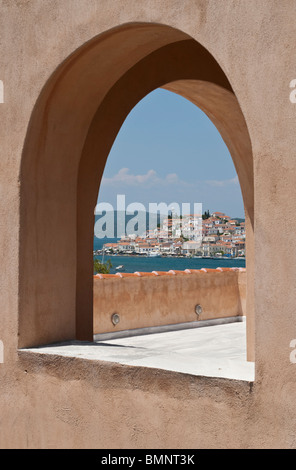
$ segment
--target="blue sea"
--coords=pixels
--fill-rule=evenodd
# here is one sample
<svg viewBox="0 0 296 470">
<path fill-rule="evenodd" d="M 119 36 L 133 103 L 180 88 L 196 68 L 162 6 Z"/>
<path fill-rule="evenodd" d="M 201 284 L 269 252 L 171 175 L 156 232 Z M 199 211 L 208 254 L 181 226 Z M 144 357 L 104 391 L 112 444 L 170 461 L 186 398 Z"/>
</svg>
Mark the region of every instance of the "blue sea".
<svg viewBox="0 0 296 470">
<path fill-rule="evenodd" d="M 116 267 L 120 265 L 124 265 L 124 269 L 122 272 L 132 273 L 137 271 L 144 272 L 160 271 L 179 270 L 192 269 L 211 268 L 213 269 L 219 267 L 245 267 L 245 259 L 219 259 L 197 258 L 158 257 L 134 256 L 120 256 L 118 255 L 112 256 L 104 254 L 104 263 L 109 259 L 112 263 L 112 267 L 110 273 L 117 273 Z M 117 241 L 119 239 L 100 239 L 94 238 L 94 250 L 102 249 L 103 244 Z M 96 256 L 97 259 L 102 260 L 102 256 Z"/>
</svg>

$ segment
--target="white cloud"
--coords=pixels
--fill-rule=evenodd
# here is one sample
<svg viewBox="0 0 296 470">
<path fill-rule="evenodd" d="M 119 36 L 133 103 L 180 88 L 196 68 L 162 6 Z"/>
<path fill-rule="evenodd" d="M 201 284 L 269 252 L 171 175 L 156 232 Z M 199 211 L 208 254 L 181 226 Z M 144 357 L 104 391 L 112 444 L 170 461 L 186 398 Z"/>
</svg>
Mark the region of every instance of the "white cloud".
<svg viewBox="0 0 296 470">
<path fill-rule="evenodd" d="M 180 179 L 176 173 L 169 173 L 163 177 L 159 176 L 155 170 L 151 169 L 146 172 L 148 173 L 140 174 L 132 174 L 129 168 L 121 168 L 113 177 L 103 177 L 101 187 L 102 188 L 121 191 L 128 190 L 128 188 L 141 188 L 141 190 L 155 188 L 162 189 L 166 187 L 168 191 L 171 187 L 173 191 L 182 191 L 186 190 L 191 191 L 196 191 L 198 187 L 201 191 L 207 191 L 209 187 L 216 188 L 224 188 L 239 187 L 238 175 L 230 179 L 220 180 L 208 180 L 204 181 L 188 182 Z"/>
<path fill-rule="evenodd" d="M 218 187 L 223 187 L 231 185 L 239 185 L 239 182 L 237 174 L 235 177 L 230 179 L 224 180 L 207 180 L 206 183 L 207 184 L 211 186 Z"/>
<path fill-rule="evenodd" d="M 168 174 L 163 178 L 158 176 L 156 171 L 152 169 L 148 170 L 146 174 L 139 174 L 137 175 L 130 173 L 130 169 L 126 168 L 122 168 L 112 177 L 103 177 L 102 182 L 102 186 L 116 186 L 120 185 L 133 186 L 143 186 L 149 187 L 159 185 L 169 185 L 182 184 L 186 183 L 181 181 L 176 173 L 172 173 Z"/>
</svg>

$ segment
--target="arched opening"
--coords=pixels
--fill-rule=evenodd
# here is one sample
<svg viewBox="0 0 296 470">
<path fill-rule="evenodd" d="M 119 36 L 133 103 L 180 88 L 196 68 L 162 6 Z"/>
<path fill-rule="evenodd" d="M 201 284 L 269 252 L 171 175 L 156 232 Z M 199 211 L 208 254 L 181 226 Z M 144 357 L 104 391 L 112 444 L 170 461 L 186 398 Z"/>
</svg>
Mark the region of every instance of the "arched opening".
<svg viewBox="0 0 296 470">
<path fill-rule="evenodd" d="M 108 217 L 102 214 L 104 208 L 109 212 L 116 209 L 118 205 L 117 195 L 125 194 L 125 207 L 134 202 L 140 202 L 139 208 L 149 212 L 157 202 L 163 201 L 167 206 L 171 203 L 175 213 L 182 209 L 182 203 L 190 203 L 188 210 L 192 211 L 194 202 L 202 202 L 203 211 L 223 211 L 234 218 L 244 219 L 244 206 L 236 171 L 228 149 L 212 121 L 195 105 L 181 96 L 160 87 L 145 96 L 133 109 L 127 117 L 116 137 L 106 163 L 99 193 L 95 228 L 94 249 L 100 256 L 103 243 L 114 242 L 114 237 L 120 237 L 121 226 L 115 235 L 117 216 L 108 218 L 108 231 L 106 222 Z M 107 244 L 104 251 L 104 255 L 110 250 L 125 251 Z M 139 228 L 135 227 L 136 235 L 142 235 Z M 166 213 L 166 207 L 162 207 L 162 213 Z M 181 230 L 175 231 L 175 238 Z M 189 234 L 186 228 L 184 237 Z M 129 224 L 130 231 L 134 224 Z M 173 264 L 171 269 L 178 269 Z M 178 207 L 173 206 L 174 201 Z"/>
<path fill-rule="evenodd" d="M 215 124 L 231 153 L 241 186 L 247 225 L 248 318 L 250 338 L 252 334 L 253 215 L 254 208 L 253 167 L 251 144 L 245 120 L 238 101 L 227 77 L 212 55 L 192 38 L 180 31 L 164 25 L 135 23 L 121 26 L 98 36 L 77 50 L 61 64 L 50 78 L 41 93 L 33 111 L 24 148 L 21 171 L 20 285 L 19 347 L 26 347 L 71 339 L 92 340 L 93 332 L 93 249 L 94 210 L 98 192 L 98 181 L 102 176 L 109 151 L 121 126 L 131 109 L 152 90 L 162 87 L 184 96 L 202 109 Z"/>
</svg>

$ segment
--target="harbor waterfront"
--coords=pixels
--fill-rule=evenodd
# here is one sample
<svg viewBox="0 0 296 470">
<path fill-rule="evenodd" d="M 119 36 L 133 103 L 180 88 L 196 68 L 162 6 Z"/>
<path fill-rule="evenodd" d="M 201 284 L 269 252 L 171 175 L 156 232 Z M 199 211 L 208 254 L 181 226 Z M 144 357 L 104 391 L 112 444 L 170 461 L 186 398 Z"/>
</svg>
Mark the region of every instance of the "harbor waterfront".
<svg viewBox="0 0 296 470">
<path fill-rule="evenodd" d="M 108 270 L 112 264 L 112 271 L 117 270 L 129 272 L 163 270 L 200 269 L 205 266 L 213 268 L 234 266 L 245 267 L 245 224 L 244 219 L 234 219 L 221 212 L 214 212 L 210 214 L 209 210 L 201 214 L 189 214 L 180 216 L 171 211 L 171 215 L 163 218 L 156 227 L 152 228 L 149 223 L 151 217 L 143 213 L 146 220 L 146 227 L 142 227 L 140 234 L 126 229 L 130 222 L 126 223 L 126 213 L 117 211 L 125 223 L 125 227 L 121 227 L 121 232 L 126 232 L 119 238 L 115 238 L 113 229 L 115 225 L 114 214 L 111 210 L 108 217 L 96 216 L 94 236 L 93 256 L 100 256 L 99 261 L 108 263 Z M 107 238 L 106 231 L 107 221 L 112 229 L 108 231 L 112 238 Z M 115 266 L 111 260 L 116 255 Z M 115 234 L 119 231 L 117 225 Z"/>
<path fill-rule="evenodd" d="M 129 273 L 138 272 L 167 271 L 171 270 L 200 269 L 205 268 L 214 269 L 218 267 L 245 267 L 245 258 L 218 258 L 184 257 L 173 256 L 151 257 L 144 255 L 116 255 L 104 254 L 104 260 L 102 255 L 94 255 L 94 258 L 105 262 L 109 259 L 112 263 L 112 267 L 109 273 L 114 274 L 120 270 L 115 269 L 122 265 L 124 267 L 120 271 Z M 98 239 L 94 238 L 94 251 L 101 250 L 104 244 L 111 241 L 107 239 Z M 115 239 L 114 242 L 118 239 Z"/>
</svg>

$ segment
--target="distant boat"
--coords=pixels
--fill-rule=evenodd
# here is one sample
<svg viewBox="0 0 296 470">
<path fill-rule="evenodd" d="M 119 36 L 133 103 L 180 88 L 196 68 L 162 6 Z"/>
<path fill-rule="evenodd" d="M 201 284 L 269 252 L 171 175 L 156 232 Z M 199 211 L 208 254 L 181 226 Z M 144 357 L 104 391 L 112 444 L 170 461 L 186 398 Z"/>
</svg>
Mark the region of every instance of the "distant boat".
<svg viewBox="0 0 296 470">
<path fill-rule="evenodd" d="M 115 268 L 117 270 L 124 270 L 124 265 L 120 265 Z"/>
<path fill-rule="evenodd" d="M 150 257 L 159 257 L 161 256 L 159 252 L 155 251 L 151 251 L 146 254 Z"/>
</svg>

